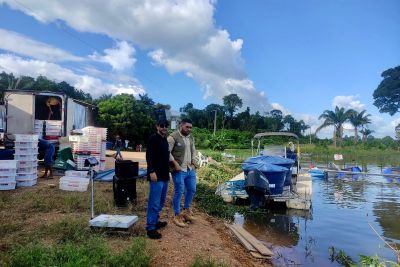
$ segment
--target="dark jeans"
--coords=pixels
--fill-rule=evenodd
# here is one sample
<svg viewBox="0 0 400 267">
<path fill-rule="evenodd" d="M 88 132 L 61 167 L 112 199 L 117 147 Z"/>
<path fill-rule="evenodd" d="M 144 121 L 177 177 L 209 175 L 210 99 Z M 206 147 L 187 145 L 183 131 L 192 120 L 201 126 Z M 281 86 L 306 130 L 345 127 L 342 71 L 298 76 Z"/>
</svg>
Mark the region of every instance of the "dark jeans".
<svg viewBox="0 0 400 267">
<path fill-rule="evenodd" d="M 168 181 L 163 181 L 151 182 L 150 180 L 149 185 L 150 188 L 148 200 L 147 217 L 147 221 L 146 230 L 151 231 L 149 230 L 154 230 L 156 225 L 159 220 L 160 215 L 159 217 L 161 211 L 164 206 L 166 198 L 168 187 Z"/>
</svg>

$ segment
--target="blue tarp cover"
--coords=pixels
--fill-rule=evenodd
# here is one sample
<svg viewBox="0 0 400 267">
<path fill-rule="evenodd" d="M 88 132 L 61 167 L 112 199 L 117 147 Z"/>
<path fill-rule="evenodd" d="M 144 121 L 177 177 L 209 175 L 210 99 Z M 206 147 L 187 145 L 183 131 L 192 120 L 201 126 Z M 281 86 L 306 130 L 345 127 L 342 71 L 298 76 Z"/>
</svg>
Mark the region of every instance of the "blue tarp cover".
<svg viewBox="0 0 400 267">
<path fill-rule="evenodd" d="M 251 157 L 245 160 L 244 163 L 266 163 L 278 165 L 287 164 L 287 165 L 291 164 L 292 165 L 296 162 L 292 159 L 274 156 L 254 156 L 256 157 Z"/>
<path fill-rule="evenodd" d="M 244 171 L 248 171 L 256 169 L 264 173 L 267 172 L 284 172 L 288 171 L 288 169 L 280 166 L 268 163 L 257 163 L 247 162 L 245 161 L 242 165 L 243 172 Z"/>
</svg>

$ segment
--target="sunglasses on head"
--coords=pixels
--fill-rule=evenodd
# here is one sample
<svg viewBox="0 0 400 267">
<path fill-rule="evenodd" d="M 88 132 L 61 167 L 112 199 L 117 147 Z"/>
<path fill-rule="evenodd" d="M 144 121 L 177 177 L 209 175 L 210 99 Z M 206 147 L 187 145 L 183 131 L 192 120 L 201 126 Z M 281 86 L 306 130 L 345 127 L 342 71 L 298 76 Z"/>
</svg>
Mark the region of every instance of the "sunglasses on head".
<svg viewBox="0 0 400 267">
<path fill-rule="evenodd" d="M 157 126 L 161 127 L 159 128 L 168 128 L 168 124 L 161 124 Z"/>
</svg>

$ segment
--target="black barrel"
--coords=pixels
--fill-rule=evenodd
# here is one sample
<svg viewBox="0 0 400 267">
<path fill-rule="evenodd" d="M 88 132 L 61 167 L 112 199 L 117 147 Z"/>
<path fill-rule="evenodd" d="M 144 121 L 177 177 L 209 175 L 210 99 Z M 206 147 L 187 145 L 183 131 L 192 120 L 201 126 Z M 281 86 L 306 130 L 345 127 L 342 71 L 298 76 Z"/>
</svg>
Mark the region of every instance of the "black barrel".
<svg viewBox="0 0 400 267">
<path fill-rule="evenodd" d="M 133 177 L 122 179 L 114 175 L 113 180 L 113 189 L 115 205 L 121 207 L 126 206 L 128 201 L 135 203 L 136 201 L 137 196 L 136 189 L 136 179 L 139 177 Z"/>
<path fill-rule="evenodd" d="M 130 160 L 119 160 L 115 161 L 115 174 L 118 178 L 123 179 L 131 178 L 133 177 L 137 177 L 138 175 L 139 168 L 139 164 L 138 162 L 134 162 Z"/>
</svg>

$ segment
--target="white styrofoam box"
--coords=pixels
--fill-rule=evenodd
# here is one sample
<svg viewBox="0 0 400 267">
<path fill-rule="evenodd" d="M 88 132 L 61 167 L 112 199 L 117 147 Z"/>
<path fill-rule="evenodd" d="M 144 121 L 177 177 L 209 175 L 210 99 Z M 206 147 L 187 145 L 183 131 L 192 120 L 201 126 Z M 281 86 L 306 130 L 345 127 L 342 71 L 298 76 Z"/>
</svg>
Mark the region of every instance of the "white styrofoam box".
<svg viewBox="0 0 400 267">
<path fill-rule="evenodd" d="M 14 159 L 18 160 L 29 161 L 37 160 L 37 156 L 38 154 L 23 155 L 21 154 L 22 155 L 16 154 L 14 154 Z"/>
<path fill-rule="evenodd" d="M 56 136 L 61 135 L 61 131 L 60 130 L 54 131 L 47 131 L 46 129 L 46 135 L 52 135 Z"/>
<path fill-rule="evenodd" d="M 70 135 L 69 137 L 69 141 L 74 142 L 88 142 L 88 138 L 87 136 L 79 135 Z"/>
<path fill-rule="evenodd" d="M 103 227 L 112 228 L 121 228 L 126 229 L 128 228 L 138 221 L 138 216 L 134 215 L 114 215 L 102 214 L 94 218 L 89 221 L 90 226 L 95 227 L 100 227 L 105 228 Z"/>
<path fill-rule="evenodd" d="M 107 128 L 99 128 L 90 126 L 82 129 L 82 131 L 84 134 L 85 135 L 93 135 L 102 136 L 100 137 L 104 140 L 106 140 L 107 134 Z"/>
<path fill-rule="evenodd" d="M 89 178 L 88 176 L 88 172 L 86 171 L 79 171 L 67 170 L 69 171 L 65 171 L 65 176 L 68 177 L 76 177 L 85 178 Z"/>
<path fill-rule="evenodd" d="M 15 182 L 1 183 L 0 186 L 0 191 L 7 190 L 14 190 L 16 186 L 16 182 L 14 181 Z"/>
<path fill-rule="evenodd" d="M 19 187 L 30 187 L 37 184 L 37 179 L 32 179 L 34 180 L 20 180 L 22 181 L 17 180 L 16 182 L 16 186 Z"/>
<path fill-rule="evenodd" d="M 16 169 L 17 167 L 17 165 L 18 161 L 16 160 L 0 160 L 0 169 Z"/>
<path fill-rule="evenodd" d="M 36 148 L 23 148 L 15 147 L 15 154 L 21 155 L 34 154 L 38 154 L 38 150 L 37 146 Z"/>
<path fill-rule="evenodd" d="M 101 170 L 105 170 L 106 164 L 105 160 L 101 160 L 99 165 L 99 169 Z"/>
<path fill-rule="evenodd" d="M 25 142 L 34 141 L 38 141 L 38 136 L 36 135 L 20 134 L 14 134 L 15 138 L 15 141 L 18 142 Z"/>
<path fill-rule="evenodd" d="M 33 160 L 22 160 L 18 161 L 18 168 L 34 167 L 37 168 L 38 163 L 37 159 Z"/>
<path fill-rule="evenodd" d="M 88 148 L 88 143 L 84 142 L 76 142 L 72 144 L 73 151 L 74 150 L 87 150 Z"/>
<path fill-rule="evenodd" d="M 15 142 L 15 147 L 22 148 L 37 148 L 38 146 L 38 141 L 31 141 L 29 142 L 25 141 L 23 142 Z"/>
<path fill-rule="evenodd" d="M 3 168 L 1 169 L 0 170 L 0 175 L 3 176 L 15 176 L 17 171 L 18 170 L 13 168 L 11 169 Z"/>
<path fill-rule="evenodd" d="M 46 129 L 57 130 L 59 130 L 63 127 L 60 125 L 52 125 L 46 124 Z"/>
<path fill-rule="evenodd" d="M 17 173 L 16 178 L 17 181 L 26 180 L 31 180 L 36 179 L 38 175 L 37 176 L 37 172 L 33 172 L 35 173 Z"/>
<path fill-rule="evenodd" d="M 0 176 L 0 184 L 14 182 L 16 181 L 15 175 L 13 176 Z"/>
<path fill-rule="evenodd" d="M 45 120 L 46 124 L 49 125 L 62 125 L 63 121 L 59 120 Z"/>
<path fill-rule="evenodd" d="M 61 190 L 72 191 L 78 191 L 82 192 L 87 191 L 87 190 L 89 183 L 89 179 L 76 177 L 68 177 L 64 176 L 60 178 L 59 187 Z"/>
<path fill-rule="evenodd" d="M 20 167 L 17 169 L 17 173 L 32 173 L 37 172 L 37 166 L 33 167 Z"/>
</svg>

